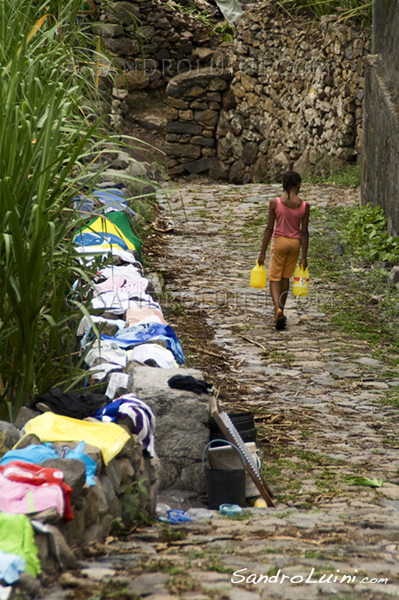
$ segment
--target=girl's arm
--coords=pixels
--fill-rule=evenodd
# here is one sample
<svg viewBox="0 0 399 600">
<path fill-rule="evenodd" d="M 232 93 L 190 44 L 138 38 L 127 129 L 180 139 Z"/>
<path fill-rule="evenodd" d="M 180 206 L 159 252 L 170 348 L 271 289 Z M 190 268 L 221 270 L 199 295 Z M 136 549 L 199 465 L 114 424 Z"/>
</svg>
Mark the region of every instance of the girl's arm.
<svg viewBox="0 0 399 600">
<path fill-rule="evenodd" d="M 276 199 L 270 201 L 269 205 L 268 222 L 265 229 L 262 244 L 261 250 L 259 255 L 258 260 L 259 265 L 263 265 L 265 262 L 265 257 L 267 248 L 273 233 L 276 216 L 275 217 Z"/>
<path fill-rule="evenodd" d="M 308 204 L 306 206 L 306 211 L 304 216 L 302 220 L 301 233 L 301 239 L 302 255 L 300 263 L 305 270 L 308 265 L 307 256 L 309 239 L 308 224 L 309 224 L 310 208 Z"/>
</svg>

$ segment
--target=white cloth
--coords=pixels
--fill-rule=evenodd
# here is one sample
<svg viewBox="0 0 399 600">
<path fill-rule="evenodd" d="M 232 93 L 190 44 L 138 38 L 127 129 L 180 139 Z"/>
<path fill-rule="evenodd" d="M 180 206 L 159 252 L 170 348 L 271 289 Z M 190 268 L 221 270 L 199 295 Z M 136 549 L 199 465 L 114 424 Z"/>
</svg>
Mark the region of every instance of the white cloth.
<svg viewBox="0 0 399 600">
<path fill-rule="evenodd" d="M 121 388 L 127 390 L 129 381 L 129 374 L 125 373 L 112 373 L 110 376 L 105 394 L 107 396 L 111 399 L 115 398 L 117 390 Z"/>
<path fill-rule="evenodd" d="M 112 256 L 118 257 L 122 260 L 127 263 L 136 263 L 137 260 L 132 252 L 118 248 L 114 247 L 108 252 L 104 252 L 103 248 L 96 246 L 78 246 L 74 249 L 81 255 L 80 259 L 83 264 L 90 265 L 92 264 L 97 256 L 101 256 L 103 260 L 105 260 Z"/>
<path fill-rule="evenodd" d="M 108 363 L 125 367 L 127 360 L 127 352 L 119 347 L 118 345 L 109 340 L 96 340 L 93 345 L 86 354 L 84 360 L 88 367 L 92 367 L 95 360 L 99 358 Z M 102 363 L 100 366 L 103 367 Z"/>
<path fill-rule="evenodd" d="M 127 265 L 123 265 L 119 266 L 110 265 L 101 270 L 96 274 L 107 279 L 113 277 L 123 277 L 129 282 L 135 282 L 143 277 L 142 272 L 142 268 L 140 264 L 141 269 L 131 264 Z"/>
<path fill-rule="evenodd" d="M 101 381 L 108 377 L 110 373 L 114 374 L 115 371 L 121 371 L 124 367 L 115 363 L 100 363 L 100 364 L 90 367 L 87 372 L 93 380 L 97 381 Z"/>
<path fill-rule="evenodd" d="M 135 347 L 132 350 L 128 351 L 128 361 L 134 361 L 144 363 L 149 360 L 153 360 L 160 368 L 173 368 L 177 366 L 172 352 L 155 343 L 146 343 Z"/>
<path fill-rule="evenodd" d="M 83 336 L 86 332 L 90 330 L 92 326 L 90 320 L 94 323 L 108 323 L 117 326 L 119 330 L 124 328 L 126 326 L 126 322 L 121 319 L 117 319 L 113 320 L 94 315 L 90 315 L 90 319 L 86 315 L 81 320 L 77 332 L 77 337 Z"/>
</svg>

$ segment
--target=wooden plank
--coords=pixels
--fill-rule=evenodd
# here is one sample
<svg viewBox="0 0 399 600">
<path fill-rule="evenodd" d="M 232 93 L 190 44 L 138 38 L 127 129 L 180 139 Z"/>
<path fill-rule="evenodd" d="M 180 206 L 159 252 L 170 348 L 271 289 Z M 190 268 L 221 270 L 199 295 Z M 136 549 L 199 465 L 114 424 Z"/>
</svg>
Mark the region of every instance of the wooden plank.
<svg viewBox="0 0 399 600">
<path fill-rule="evenodd" d="M 259 469 L 248 450 L 239 433 L 226 412 L 219 412 L 218 406 L 215 397 L 211 395 L 210 400 L 210 411 L 212 416 L 225 436 L 227 440 L 238 447 L 244 460 L 246 471 L 256 486 L 268 507 L 275 507 L 275 506 L 272 500 L 272 493 L 265 482 L 260 473 Z"/>
</svg>

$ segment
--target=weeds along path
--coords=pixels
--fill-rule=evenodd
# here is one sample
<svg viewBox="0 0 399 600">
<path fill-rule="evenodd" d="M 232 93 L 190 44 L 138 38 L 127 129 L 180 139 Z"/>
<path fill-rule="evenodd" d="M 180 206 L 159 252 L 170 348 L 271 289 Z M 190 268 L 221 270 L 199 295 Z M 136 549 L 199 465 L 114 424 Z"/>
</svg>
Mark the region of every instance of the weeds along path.
<svg viewBox="0 0 399 600">
<path fill-rule="evenodd" d="M 164 275 L 167 291 L 168 319 L 181 337 L 189 365 L 201 368 L 219 390 L 219 399 L 224 410 L 252 410 L 256 415 L 259 447 L 263 457 L 263 472 L 278 501 L 277 510 L 267 510 L 259 521 L 259 511 L 246 522 L 216 521 L 216 531 L 227 540 L 202 547 L 206 555 L 214 547 L 218 563 L 229 573 L 245 567 L 244 575 L 282 570 L 291 576 L 307 574 L 313 566 L 319 574 L 334 574 L 335 583 L 306 585 L 306 589 L 291 582 L 275 585 L 255 585 L 236 577 L 241 583 L 235 585 L 230 582 L 231 575 L 212 576 L 227 585 L 226 598 L 316 598 L 320 597 L 371 598 L 399 597 L 398 574 L 399 483 L 398 470 L 397 411 L 385 403 L 386 395 L 394 392 L 399 381 L 392 370 L 390 356 L 373 358 L 374 348 L 354 334 L 344 334 L 330 319 L 340 310 L 340 291 L 330 277 L 334 264 L 320 268 L 319 241 L 329 238 L 331 244 L 338 245 L 331 216 L 338 207 L 358 204 L 358 193 L 350 188 L 303 185 L 300 195 L 312 205 L 309 267 L 312 285 L 307 303 L 299 304 L 289 298 L 287 330 L 278 333 L 273 327 L 273 313 L 269 292 L 255 291 L 248 287 L 249 273 L 258 254 L 266 218 L 268 200 L 281 193 L 279 185 L 253 185 L 241 186 L 189 184 L 169 190 L 168 202 L 160 195 L 163 219 L 173 225 L 173 231 L 163 234 L 163 252 L 154 259 L 155 268 Z M 359 476 L 386 480 L 382 487 L 375 488 L 357 484 Z M 339 573 L 357 575 L 351 584 L 337 584 Z M 390 584 L 359 583 L 361 573 L 365 578 L 388 579 Z M 351 281 L 353 310 L 361 297 L 361 279 L 356 292 Z M 312 262 L 318 264 L 317 277 L 312 276 Z"/>
<path fill-rule="evenodd" d="M 345 217 L 339 207 L 358 203 L 357 193 L 345 188 L 304 186 L 300 195 L 312 205 L 309 263 L 312 279 L 309 303 L 299 306 L 290 299 L 287 330 L 275 331 L 269 295 L 252 291 L 248 285 L 250 271 L 259 251 L 269 200 L 280 192 L 279 186 L 267 185 L 230 186 L 195 184 L 169 190 L 169 203 L 159 194 L 162 210 L 145 254 L 153 253 L 153 267 L 164 275 L 168 292 L 162 303 L 168 319 L 182 341 L 189 366 L 199 367 L 218 389 L 223 409 L 255 411 L 264 476 L 275 495 L 276 509 L 245 508 L 240 519 L 225 518 L 215 512 L 213 517 L 176 525 L 156 523 L 149 527 L 139 526 L 124 539 L 109 538 L 92 561 L 82 562 L 82 576 L 62 574 L 58 584 L 72 591 L 44 599 L 145 598 L 149 600 L 386 600 L 399 597 L 399 499 L 397 423 L 397 386 L 395 344 L 383 348 L 363 342 L 359 333 L 343 334 L 334 321 L 345 323 L 343 308 L 359 316 L 353 323 L 358 333 L 361 319 L 364 332 L 378 330 L 373 305 L 359 306 L 365 296 L 365 284 L 346 264 L 336 234 L 337 219 Z M 384 480 L 382 487 L 367 487 L 358 483 L 380 484 Z"/>
</svg>

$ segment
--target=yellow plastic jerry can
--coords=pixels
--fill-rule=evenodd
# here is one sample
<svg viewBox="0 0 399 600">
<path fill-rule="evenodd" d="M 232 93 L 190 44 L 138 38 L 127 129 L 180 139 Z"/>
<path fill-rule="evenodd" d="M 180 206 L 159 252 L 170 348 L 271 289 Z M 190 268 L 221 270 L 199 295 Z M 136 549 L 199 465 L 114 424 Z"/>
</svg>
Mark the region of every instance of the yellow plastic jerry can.
<svg viewBox="0 0 399 600">
<path fill-rule="evenodd" d="M 309 272 L 307 268 L 304 270 L 301 265 L 298 265 L 295 270 L 292 290 L 294 296 L 307 297 L 308 293 L 309 276 Z"/>
<path fill-rule="evenodd" d="M 267 279 L 267 273 L 264 265 L 260 266 L 257 260 L 256 265 L 251 271 L 250 278 L 250 287 L 261 289 L 265 288 Z"/>
</svg>

